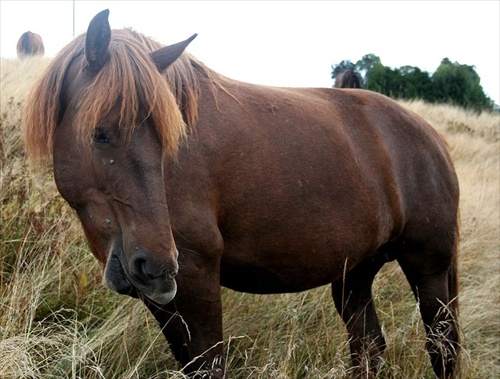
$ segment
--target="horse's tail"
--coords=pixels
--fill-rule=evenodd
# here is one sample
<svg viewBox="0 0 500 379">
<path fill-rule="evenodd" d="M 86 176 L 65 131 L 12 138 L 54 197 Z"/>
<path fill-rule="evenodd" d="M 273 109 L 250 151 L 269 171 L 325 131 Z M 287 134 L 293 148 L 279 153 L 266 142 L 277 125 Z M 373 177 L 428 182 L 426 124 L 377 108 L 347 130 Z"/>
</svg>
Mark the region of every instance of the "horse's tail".
<svg viewBox="0 0 500 379">
<path fill-rule="evenodd" d="M 452 333 L 454 336 L 453 346 L 450 346 L 454 353 L 455 360 L 454 365 L 455 366 L 454 371 L 457 378 L 461 377 L 462 367 L 460 355 L 461 346 L 461 329 L 459 323 L 459 305 L 458 296 L 459 292 L 458 273 L 458 254 L 460 239 L 460 234 L 459 230 L 460 224 L 460 217 L 457 211 L 457 219 L 455 229 L 455 242 L 451 265 L 448 272 L 448 287 L 449 301 L 447 309 L 451 313 Z"/>
<path fill-rule="evenodd" d="M 455 242 L 451 265 L 448 274 L 448 282 L 449 304 L 450 309 L 457 320 L 459 312 L 458 292 L 459 294 L 458 273 L 458 254 L 460 239 L 460 217 L 457 213 L 457 219 L 454 234 L 455 232 Z"/>
</svg>

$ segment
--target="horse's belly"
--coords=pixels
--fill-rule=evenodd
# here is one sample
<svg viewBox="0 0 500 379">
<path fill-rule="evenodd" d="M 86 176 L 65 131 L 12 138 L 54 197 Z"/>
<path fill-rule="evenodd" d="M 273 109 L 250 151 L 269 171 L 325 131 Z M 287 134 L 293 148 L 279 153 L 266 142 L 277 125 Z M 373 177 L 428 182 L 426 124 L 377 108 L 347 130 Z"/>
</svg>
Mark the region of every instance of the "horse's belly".
<svg viewBox="0 0 500 379">
<path fill-rule="evenodd" d="M 228 288 L 238 291 L 259 294 L 283 293 L 298 292 L 324 285 L 332 282 L 330 276 L 325 273 L 318 275 L 318 272 L 307 271 L 307 270 L 274 269 L 270 267 L 246 266 L 238 266 L 223 264 L 221 268 L 221 285 Z"/>
<path fill-rule="evenodd" d="M 345 216 L 341 206 L 335 206 L 325 203 L 320 209 L 312 206 L 296 208 L 296 212 L 281 213 L 271 204 L 266 208 L 267 216 L 256 217 L 249 212 L 246 216 L 234 221 L 231 226 L 224 225 L 221 230 L 224 241 L 224 246 L 221 263 L 221 285 L 244 292 L 259 293 L 275 293 L 296 292 L 313 288 L 330 283 L 342 278 L 343 273 L 350 270 L 369 257 L 383 244 L 389 239 L 390 233 L 389 223 L 381 222 L 383 218 L 365 206 L 362 210 L 357 203 L 349 204 L 349 217 Z"/>
<path fill-rule="evenodd" d="M 314 249 L 301 252 L 290 252 L 284 253 L 277 251 L 246 251 L 244 249 L 237 252 L 226 251 L 223 256 L 221 266 L 221 285 L 239 291 L 253 293 L 279 293 L 298 292 L 331 283 L 336 280 L 341 278 L 345 268 L 349 269 L 363 259 L 362 255 L 355 254 L 352 259 L 346 258 L 344 254 L 338 254 L 332 251 Z"/>
</svg>

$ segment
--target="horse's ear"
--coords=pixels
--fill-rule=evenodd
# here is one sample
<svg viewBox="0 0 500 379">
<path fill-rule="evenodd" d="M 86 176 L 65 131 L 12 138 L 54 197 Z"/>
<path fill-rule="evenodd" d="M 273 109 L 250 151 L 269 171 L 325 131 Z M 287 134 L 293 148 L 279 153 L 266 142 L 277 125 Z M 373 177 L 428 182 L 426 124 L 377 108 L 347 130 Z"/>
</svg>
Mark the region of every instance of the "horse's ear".
<svg viewBox="0 0 500 379">
<path fill-rule="evenodd" d="M 108 20 L 109 10 L 107 9 L 97 14 L 90 22 L 87 32 L 85 46 L 85 54 L 89 70 L 94 74 L 100 70 L 109 59 L 109 53 L 108 49 L 111 37 L 111 29 Z"/>
<path fill-rule="evenodd" d="M 150 55 L 157 67 L 160 72 L 162 71 L 172 64 L 183 52 L 190 42 L 196 38 L 197 34 L 194 34 L 189 38 L 181 42 L 171 45 L 164 47 L 153 52 Z"/>
</svg>

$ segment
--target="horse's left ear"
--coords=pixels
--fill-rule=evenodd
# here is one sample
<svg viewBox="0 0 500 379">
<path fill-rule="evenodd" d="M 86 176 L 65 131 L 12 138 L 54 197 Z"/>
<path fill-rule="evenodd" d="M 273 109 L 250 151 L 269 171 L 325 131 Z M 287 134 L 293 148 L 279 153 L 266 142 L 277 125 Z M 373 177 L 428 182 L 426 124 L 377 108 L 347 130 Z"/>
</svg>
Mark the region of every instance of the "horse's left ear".
<svg viewBox="0 0 500 379">
<path fill-rule="evenodd" d="M 111 31 L 108 19 L 109 14 L 109 10 L 107 9 L 97 14 L 91 21 L 87 30 L 85 46 L 85 54 L 89 69 L 94 74 L 100 71 L 100 70 L 109 59 L 109 53 L 108 49 L 111 37 Z"/>
<path fill-rule="evenodd" d="M 164 47 L 153 52 L 150 55 L 157 67 L 160 72 L 162 71 L 172 64 L 183 52 L 192 40 L 198 35 L 196 33 L 189 38 L 181 42 L 171 45 Z"/>
</svg>

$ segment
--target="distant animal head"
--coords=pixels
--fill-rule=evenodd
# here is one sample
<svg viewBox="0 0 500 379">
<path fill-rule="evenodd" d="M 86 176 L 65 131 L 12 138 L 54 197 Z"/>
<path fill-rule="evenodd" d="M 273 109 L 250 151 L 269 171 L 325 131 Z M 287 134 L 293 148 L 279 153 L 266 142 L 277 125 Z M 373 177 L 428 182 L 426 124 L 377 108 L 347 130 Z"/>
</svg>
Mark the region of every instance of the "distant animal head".
<svg viewBox="0 0 500 379">
<path fill-rule="evenodd" d="M 43 41 L 40 35 L 29 31 L 23 33 L 19 39 L 17 45 L 17 54 L 19 58 L 24 58 L 30 56 L 40 55 L 43 56 L 45 51 L 44 50 L 44 46 Z"/>
<path fill-rule="evenodd" d="M 361 88 L 361 79 L 360 74 L 351 69 L 346 69 L 348 70 L 343 71 L 336 76 L 335 81 L 335 87 L 338 88 Z"/>
</svg>

